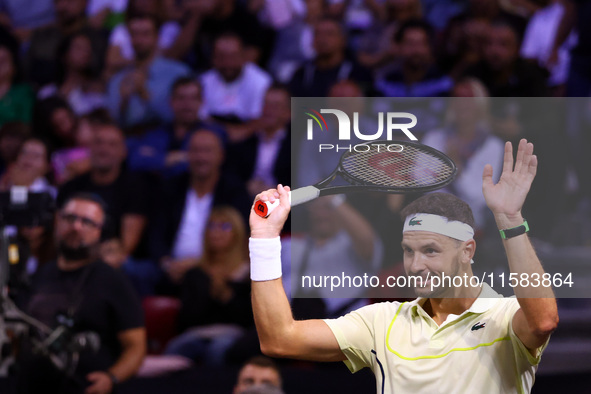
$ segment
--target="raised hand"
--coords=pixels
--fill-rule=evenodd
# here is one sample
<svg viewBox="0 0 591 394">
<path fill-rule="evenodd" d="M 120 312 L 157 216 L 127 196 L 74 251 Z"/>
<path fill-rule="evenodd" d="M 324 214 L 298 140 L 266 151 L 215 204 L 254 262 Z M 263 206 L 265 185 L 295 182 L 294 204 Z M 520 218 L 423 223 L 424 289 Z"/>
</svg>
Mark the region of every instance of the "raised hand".
<svg viewBox="0 0 591 394">
<path fill-rule="evenodd" d="M 291 208 L 288 194 L 290 190 L 289 186 L 282 186 L 281 184 L 275 189 L 270 189 L 259 194 L 255 197 L 255 201 L 259 200 L 273 202 L 278 199 L 280 200 L 280 205 L 266 218 L 262 218 L 256 214 L 252 208 L 251 209 L 249 221 L 251 230 L 251 236 L 254 238 L 273 238 L 279 236 L 284 224 L 287 219 Z"/>
<path fill-rule="evenodd" d="M 523 218 L 521 215 L 521 210 L 536 174 L 538 161 L 533 152 L 534 147 L 532 143 L 528 143 L 526 139 L 522 139 L 519 144 L 515 164 L 513 166 L 513 157 L 512 144 L 508 141 L 505 146 L 503 169 L 499 182 L 495 185 L 492 179 L 493 173 L 492 165 L 486 164 L 483 173 L 483 193 L 487 204 L 493 213 L 499 227 L 506 228 L 514 227 L 522 224 Z"/>
</svg>

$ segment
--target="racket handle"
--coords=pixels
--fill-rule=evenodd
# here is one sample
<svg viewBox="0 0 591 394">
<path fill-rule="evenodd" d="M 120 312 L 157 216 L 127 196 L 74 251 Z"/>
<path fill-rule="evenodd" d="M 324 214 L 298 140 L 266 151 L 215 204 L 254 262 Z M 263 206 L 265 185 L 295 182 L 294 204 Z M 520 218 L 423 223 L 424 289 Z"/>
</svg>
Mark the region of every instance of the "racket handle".
<svg viewBox="0 0 591 394">
<path fill-rule="evenodd" d="M 307 186 L 305 187 L 299 188 L 289 192 L 289 198 L 291 206 L 295 206 L 315 199 L 319 197 L 320 193 L 319 189 L 313 186 Z M 271 213 L 279 204 L 279 199 L 272 203 L 268 201 L 264 202 L 257 200 L 255 203 L 254 209 L 257 215 L 264 218 L 268 217 Z"/>
<path fill-rule="evenodd" d="M 269 201 L 264 202 L 260 200 L 255 201 L 254 210 L 257 215 L 264 218 L 267 218 L 276 207 L 280 204 L 280 201 L 281 200 L 277 199 L 272 203 Z M 289 195 L 290 202 L 291 204 L 291 190 L 288 195 Z"/>
</svg>

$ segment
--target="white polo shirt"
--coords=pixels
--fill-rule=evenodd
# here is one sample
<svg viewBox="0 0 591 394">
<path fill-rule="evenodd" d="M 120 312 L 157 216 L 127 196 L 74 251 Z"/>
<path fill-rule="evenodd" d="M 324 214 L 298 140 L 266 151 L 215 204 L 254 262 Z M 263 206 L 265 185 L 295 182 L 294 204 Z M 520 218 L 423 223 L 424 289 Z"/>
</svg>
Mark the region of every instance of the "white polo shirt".
<svg viewBox="0 0 591 394">
<path fill-rule="evenodd" d="M 426 299 L 422 297 L 407 303 L 387 302 L 370 305 L 339 318 L 325 320 L 335 335 L 341 349 L 348 359 L 344 362 L 353 373 L 367 366 L 372 369 L 376 377 L 377 393 L 529 393 L 534 383 L 535 373 L 543 351 L 547 343 L 538 349 L 534 358 L 512 330 L 512 318 L 520 307 L 515 297 L 504 298 L 485 284 L 480 295 L 468 310 L 460 315 L 450 315 L 442 325 L 438 326 L 422 307 Z"/>
</svg>

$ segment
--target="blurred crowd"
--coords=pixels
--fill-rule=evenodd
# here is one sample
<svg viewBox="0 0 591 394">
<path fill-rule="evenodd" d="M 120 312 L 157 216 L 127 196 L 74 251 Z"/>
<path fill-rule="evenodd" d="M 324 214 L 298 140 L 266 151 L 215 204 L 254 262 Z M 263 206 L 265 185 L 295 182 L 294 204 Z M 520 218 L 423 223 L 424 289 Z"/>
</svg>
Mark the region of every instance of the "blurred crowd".
<svg viewBox="0 0 591 394">
<path fill-rule="evenodd" d="M 591 0 L 0 0 L 0 191 L 24 185 L 34 192 L 50 192 L 61 212 L 83 192 L 99 198 L 105 219 L 95 223 L 73 211 L 55 219 L 90 231 L 101 222 L 98 258 L 128 279 L 138 300 L 128 308 L 154 308 L 153 297 L 169 297 L 175 324 L 163 338 L 148 337 L 148 351 L 203 364 L 242 363 L 259 352 L 251 309 L 247 244 L 249 211 L 255 194 L 278 184 L 307 183 L 292 178 L 292 164 L 307 161 L 299 146 L 302 132 L 291 129 L 291 97 L 591 97 Z M 453 128 L 427 131 L 418 140 L 449 154 L 461 171 L 452 191 L 472 204 L 483 239 L 489 230 L 480 192 L 480 174 L 485 163 L 491 163 L 499 174 L 505 141 L 528 137 L 540 148 L 542 178 L 536 189 L 543 197 L 532 204 L 532 223 L 538 218 L 540 239 L 554 245 L 590 245 L 591 225 L 580 219 L 575 238 L 565 236 L 564 213 L 569 218 L 591 217 L 591 183 L 588 179 L 590 136 L 589 100 L 581 99 L 562 111 L 581 123 L 550 119 L 530 108 L 527 117 L 537 120 L 525 127 L 510 116 L 510 109 L 485 128 L 472 117 L 481 107 L 456 107 Z M 380 239 L 381 227 L 402 226 L 398 213 L 411 196 L 370 196 L 374 204 L 361 204 L 355 198 L 323 200 L 309 208 L 319 224 L 310 223 L 310 240 L 302 240 L 309 253 L 299 257 L 300 273 L 316 260 L 323 262 L 327 244 L 349 257 L 350 264 L 397 271 L 400 258 L 398 240 Z M 54 222 L 41 226 L 12 229 L 19 245 L 23 286 L 35 286 L 34 274 L 60 256 Z M 295 306 L 304 317 L 338 315 L 360 305 L 346 300 Z M 321 213 L 338 210 L 343 220 L 335 224 Z M 166 369 L 157 358 L 152 358 L 152 370 Z M 553 126 L 536 134 L 531 128 Z"/>
</svg>

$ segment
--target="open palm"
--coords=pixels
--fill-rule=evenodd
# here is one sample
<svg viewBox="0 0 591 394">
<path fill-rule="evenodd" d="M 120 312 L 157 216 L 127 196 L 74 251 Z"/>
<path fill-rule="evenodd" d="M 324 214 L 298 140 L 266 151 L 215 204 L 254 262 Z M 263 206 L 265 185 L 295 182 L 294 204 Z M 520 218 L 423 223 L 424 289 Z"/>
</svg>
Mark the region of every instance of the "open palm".
<svg viewBox="0 0 591 394">
<path fill-rule="evenodd" d="M 520 216 L 522 207 L 529 191 L 537 170 L 537 158 L 533 153 L 534 145 L 523 138 L 519 144 L 514 167 L 513 165 L 513 154 L 512 145 L 509 141 L 505 145 L 503 169 L 499 182 L 495 185 L 492 179 L 493 173 L 492 165 L 486 164 L 483 173 L 483 192 L 487 205 L 495 215 L 503 215 L 509 217 L 515 217 Z"/>
</svg>

